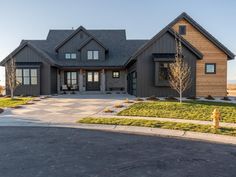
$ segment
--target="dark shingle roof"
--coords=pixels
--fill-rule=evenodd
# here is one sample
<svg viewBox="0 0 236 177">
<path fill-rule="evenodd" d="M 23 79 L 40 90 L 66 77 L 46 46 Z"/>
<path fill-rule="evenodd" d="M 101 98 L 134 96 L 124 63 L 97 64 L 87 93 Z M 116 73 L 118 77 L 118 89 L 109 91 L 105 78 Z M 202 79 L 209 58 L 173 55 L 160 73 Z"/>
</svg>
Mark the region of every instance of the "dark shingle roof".
<svg viewBox="0 0 236 177">
<path fill-rule="evenodd" d="M 23 40 L 22 43 L 28 42 L 38 48 L 46 55 L 53 59 L 56 65 L 65 66 L 98 66 L 117 67 L 124 66 L 132 54 L 141 46 L 149 40 L 126 40 L 125 30 L 86 30 L 107 48 L 109 58 L 104 61 L 89 61 L 84 62 L 75 60 L 76 61 L 72 61 L 62 60 L 57 59 L 57 54 L 55 48 L 67 38 L 71 36 L 76 30 L 50 30 L 46 40 Z"/>
</svg>

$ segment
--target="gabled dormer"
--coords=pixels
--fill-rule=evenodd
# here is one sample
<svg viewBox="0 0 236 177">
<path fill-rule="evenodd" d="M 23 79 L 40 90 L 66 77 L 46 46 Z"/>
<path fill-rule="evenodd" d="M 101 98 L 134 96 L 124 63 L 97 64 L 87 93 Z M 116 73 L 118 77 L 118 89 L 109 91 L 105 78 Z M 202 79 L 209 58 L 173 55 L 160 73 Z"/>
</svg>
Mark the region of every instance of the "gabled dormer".
<svg viewBox="0 0 236 177">
<path fill-rule="evenodd" d="M 105 60 L 105 54 L 107 50 L 105 46 L 82 26 L 81 26 L 73 32 L 66 38 L 62 41 L 55 47 L 55 51 L 57 52 L 59 61 L 60 60 L 77 61 L 84 61 L 89 60 L 87 61 L 96 60 Z"/>
</svg>

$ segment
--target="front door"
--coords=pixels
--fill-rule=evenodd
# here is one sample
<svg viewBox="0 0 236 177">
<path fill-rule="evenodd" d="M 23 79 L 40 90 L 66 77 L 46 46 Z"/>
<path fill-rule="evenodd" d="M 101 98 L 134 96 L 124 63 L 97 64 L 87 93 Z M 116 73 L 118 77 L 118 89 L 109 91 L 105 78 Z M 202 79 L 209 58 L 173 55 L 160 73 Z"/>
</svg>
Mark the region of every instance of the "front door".
<svg viewBox="0 0 236 177">
<path fill-rule="evenodd" d="M 98 71 L 87 71 L 86 76 L 86 90 L 89 91 L 100 91 L 100 76 Z"/>
</svg>

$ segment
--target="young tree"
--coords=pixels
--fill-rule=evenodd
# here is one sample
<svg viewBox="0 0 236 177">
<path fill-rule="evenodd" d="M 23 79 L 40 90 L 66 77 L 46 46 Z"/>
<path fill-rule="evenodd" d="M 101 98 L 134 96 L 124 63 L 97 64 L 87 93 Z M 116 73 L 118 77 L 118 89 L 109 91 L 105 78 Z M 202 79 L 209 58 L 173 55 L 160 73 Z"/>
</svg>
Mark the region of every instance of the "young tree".
<svg viewBox="0 0 236 177">
<path fill-rule="evenodd" d="M 11 99 L 15 98 L 14 97 L 14 91 L 19 84 L 16 79 L 16 65 L 15 60 L 16 59 L 12 58 L 6 63 L 5 67 L 6 71 L 6 84 L 7 86 L 10 90 L 11 95 Z"/>
<path fill-rule="evenodd" d="M 176 44 L 176 48 L 175 61 L 169 65 L 169 82 L 171 87 L 179 93 L 180 103 L 182 103 L 182 96 L 184 91 L 188 89 L 191 85 L 191 67 L 189 67 L 188 63 L 184 61 L 184 59 L 182 53 L 182 47 L 181 40 L 180 38 L 176 36 L 175 38 Z"/>
</svg>

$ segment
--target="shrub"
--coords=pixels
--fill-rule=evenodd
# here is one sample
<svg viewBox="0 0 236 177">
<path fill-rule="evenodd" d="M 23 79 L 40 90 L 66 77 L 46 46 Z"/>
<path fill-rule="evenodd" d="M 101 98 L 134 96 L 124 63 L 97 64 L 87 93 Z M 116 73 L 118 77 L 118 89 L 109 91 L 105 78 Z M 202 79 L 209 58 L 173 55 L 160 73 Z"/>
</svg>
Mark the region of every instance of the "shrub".
<svg viewBox="0 0 236 177">
<path fill-rule="evenodd" d="M 0 95 L 3 95 L 4 87 L 0 85 Z"/>
<path fill-rule="evenodd" d="M 153 95 L 154 96 L 151 96 L 145 99 L 147 100 L 154 101 L 158 101 L 159 99 Z"/>
<path fill-rule="evenodd" d="M 122 108 L 124 106 L 120 103 L 117 103 L 113 106 L 116 108 Z"/>
<path fill-rule="evenodd" d="M 108 108 L 105 108 L 104 111 L 106 113 L 113 113 L 114 111 Z"/>
<path fill-rule="evenodd" d="M 189 99 L 193 100 L 200 99 L 195 96 L 190 96 L 186 98 Z"/>
<path fill-rule="evenodd" d="M 165 98 L 165 100 L 170 101 L 178 101 L 178 99 L 174 97 L 170 96 L 169 96 Z"/>
<path fill-rule="evenodd" d="M 2 113 L 4 111 L 1 107 L 0 109 L 0 113 Z"/>
<path fill-rule="evenodd" d="M 125 101 L 123 102 L 125 103 L 133 103 L 133 101 L 130 101 L 127 97 Z"/>
<path fill-rule="evenodd" d="M 9 108 L 18 109 L 23 107 L 19 105 L 18 105 L 19 106 L 13 106 Z"/>
<path fill-rule="evenodd" d="M 106 92 L 106 94 L 113 94 L 110 92 Z"/>
<path fill-rule="evenodd" d="M 135 102 L 136 101 L 145 101 L 141 98 L 136 98 Z"/>
<path fill-rule="evenodd" d="M 209 94 L 206 98 L 205 96 L 205 99 L 210 100 L 215 100 L 215 98 L 210 95 Z"/>
<path fill-rule="evenodd" d="M 223 97 L 221 100 L 227 101 L 231 101 L 231 99 L 230 98 L 226 96 L 227 97 Z"/>
</svg>

